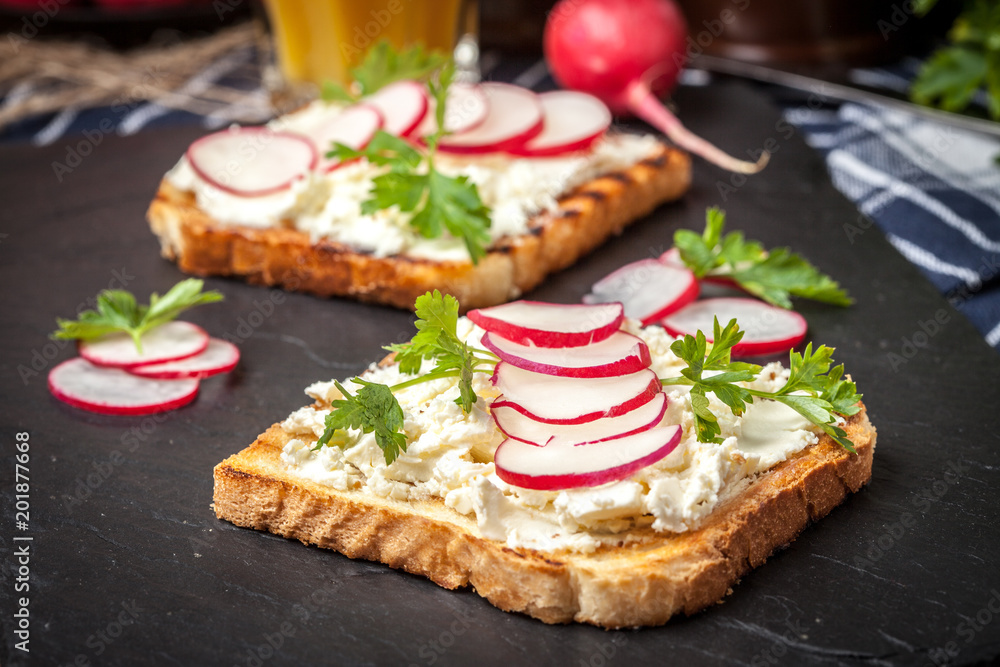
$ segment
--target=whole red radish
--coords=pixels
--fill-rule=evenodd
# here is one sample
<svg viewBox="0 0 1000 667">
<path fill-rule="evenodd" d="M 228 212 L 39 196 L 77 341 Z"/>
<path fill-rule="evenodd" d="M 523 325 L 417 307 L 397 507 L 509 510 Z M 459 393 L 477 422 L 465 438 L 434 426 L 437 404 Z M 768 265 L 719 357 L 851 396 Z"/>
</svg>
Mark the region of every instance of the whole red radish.
<svg viewBox="0 0 1000 667">
<path fill-rule="evenodd" d="M 735 159 L 688 130 L 656 98 L 673 90 L 686 59 L 685 44 L 687 29 L 682 13 L 672 0 L 560 0 L 549 15 L 544 33 L 544 51 L 550 69 L 557 80 L 565 87 L 590 93 L 600 98 L 617 113 L 630 112 L 658 128 L 680 147 L 728 170 L 743 173 L 755 173 L 765 166 L 769 156 L 765 151 L 756 163 Z"/>
</svg>

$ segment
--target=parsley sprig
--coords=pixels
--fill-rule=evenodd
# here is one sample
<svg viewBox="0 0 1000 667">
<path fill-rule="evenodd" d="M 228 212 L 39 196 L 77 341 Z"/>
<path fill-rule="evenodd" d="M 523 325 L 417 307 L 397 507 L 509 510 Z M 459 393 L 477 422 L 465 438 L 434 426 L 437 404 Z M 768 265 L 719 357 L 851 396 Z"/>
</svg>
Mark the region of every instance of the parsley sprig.
<svg viewBox="0 0 1000 667">
<path fill-rule="evenodd" d="M 710 410 L 707 393 L 713 393 L 738 417 L 755 398 L 778 401 L 791 408 L 820 428 L 845 449 L 855 454 L 854 446 L 843 429 L 836 424 L 838 415 L 846 417 L 858 413 L 861 396 L 852 381 L 843 378 L 843 364 L 831 369 L 833 348 L 822 346 L 813 351 L 811 342 L 802 353 L 790 352 L 790 375 L 784 386 L 772 393 L 749 388 L 737 383 L 753 381 L 762 369 L 758 365 L 731 361 L 731 350 L 744 336 L 735 319 L 722 328 L 716 317 L 713 329 L 713 343 L 709 349 L 704 332 L 698 331 L 695 336 L 688 335 L 672 344 L 671 350 L 689 365 L 681 371 L 681 377 L 661 379 L 663 385 L 687 385 L 691 387 L 691 400 L 699 441 L 721 443 L 719 420 Z"/>
<path fill-rule="evenodd" d="M 383 451 L 387 465 L 395 460 L 401 451 L 406 451 L 406 439 L 403 433 L 403 412 L 393 392 L 425 382 L 452 377 L 458 377 L 459 397 L 455 400 L 467 414 L 478 399 L 472 385 L 473 373 L 490 373 L 498 360 L 491 352 L 471 347 L 457 336 L 459 304 L 456 298 L 435 290 L 417 298 L 415 306 L 417 334 L 408 343 L 391 345 L 385 348 L 394 353 L 401 372 L 415 377 L 391 386 L 354 378 L 353 382 L 363 386 L 354 397 L 339 383 L 334 384 L 346 398 L 331 402 L 332 411 L 325 419 L 325 430 L 315 448 L 330 444 L 344 446 L 349 442 L 344 433 L 346 428 L 360 429 L 364 433 L 375 433 L 376 442 Z M 424 359 L 434 359 L 435 367 L 429 372 L 420 374 Z"/>
<path fill-rule="evenodd" d="M 393 82 L 406 79 L 423 80 L 442 67 L 448 59 L 440 52 L 435 50 L 425 50 L 420 43 L 399 51 L 394 49 L 387 39 L 382 39 L 369 50 L 361 63 L 349 71 L 354 83 L 353 90 L 349 90 L 338 83 L 331 81 L 324 82 L 321 92 L 321 98 L 325 101 L 352 103 L 357 102 L 360 98 L 373 93 Z"/>
<path fill-rule="evenodd" d="M 985 90 L 988 113 L 993 120 L 1000 120 L 1000 5 L 993 0 L 966 0 L 962 10 L 948 33 L 949 44 L 936 50 L 922 66 L 910 89 L 910 97 L 915 103 L 939 107 L 947 111 L 960 112 L 966 109 L 981 90 Z M 914 8 L 917 14 L 924 15 L 936 4 L 936 0 L 919 0 Z"/>
<path fill-rule="evenodd" d="M 474 265 L 485 255 L 485 248 L 489 243 L 490 210 L 483 204 L 476 185 L 465 176 L 447 176 L 436 168 L 435 159 L 438 143 L 446 133 L 444 120 L 448 88 L 453 78 L 454 68 L 449 62 L 439 70 L 437 76 L 428 81 L 429 90 L 436 103 L 435 112 L 438 130 L 424 139 L 425 149 L 421 151 L 406 141 L 380 129 L 365 148 L 357 150 L 337 142 L 327 156 L 342 161 L 364 158 L 376 165 L 388 167 L 388 171 L 374 178 L 370 198 L 361 203 L 361 212 L 367 216 L 394 206 L 403 212 L 412 214 L 410 224 L 421 236 L 432 239 L 441 237 L 445 231 L 463 241 Z"/>
<path fill-rule="evenodd" d="M 683 261 L 700 279 L 708 275 L 730 278 L 748 292 L 772 304 L 785 308 L 791 308 L 790 296 L 801 297 L 840 306 L 850 305 L 853 301 L 835 280 L 824 274 L 802 257 L 783 247 L 766 250 L 758 241 L 747 241 L 741 232 L 731 232 L 724 235 L 725 213 L 713 206 L 706 212 L 706 228 L 701 235 L 688 229 L 675 231 L 674 244 L 679 250 Z"/>
<path fill-rule="evenodd" d="M 352 381 L 362 387 L 355 396 L 335 380 L 335 385 L 345 398 L 331 401 L 332 411 L 326 416 L 325 423 L 326 429 L 313 449 L 318 449 L 330 443 L 336 435 L 340 437 L 333 443 L 343 446 L 348 442 L 343 436 L 346 429 L 358 429 L 365 433 L 374 432 L 376 442 L 383 452 L 387 464 L 392 463 L 407 446 L 406 436 L 402 431 L 404 424 L 404 414 L 390 387 L 382 384 L 369 382 L 356 377 Z"/>
<path fill-rule="evenodd" d="M 160 325 L 175 319 L 181 312 L 196 306 L 223 300 L 223 295 L 217 291 L 202 292 L 203 281 L 193 278 L 180 281 L 161 297 L 156 293 L 151 294 L 149 305 L 139 305 L 134 295 L 124 290 L 104 290 L 96 298 L 96 310 L 86 310 L 80 313 L 77 320 L 57 319 L 59 329 L 51 335 L 56 339 L 70 339 L 91 340 L 111 333 L 124 332 L 131 336 L 138 352 L 142 352 L 141 336 Z"/>
</svg>

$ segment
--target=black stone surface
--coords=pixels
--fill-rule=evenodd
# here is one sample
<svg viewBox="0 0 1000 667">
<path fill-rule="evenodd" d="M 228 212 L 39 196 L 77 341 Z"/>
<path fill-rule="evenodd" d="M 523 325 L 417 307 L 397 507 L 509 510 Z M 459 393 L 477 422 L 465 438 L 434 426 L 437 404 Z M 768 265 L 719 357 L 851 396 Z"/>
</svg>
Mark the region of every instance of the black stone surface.
<svg viewBox="0 0 1000 667">
<path fill-rule="evenodd" d="M 242 364 L 230 377 L 206 381 L 195 404 L 159 417 L 103 417 L 69 408 L 47 395 L 45 370 L 73 353 L 47 340 L 56 316 L 67 316 L 116 278 L 140 295 L 167 288 L 183 276 L 160 256 L 143 214 L 159 179 L 198 132 L 192 129 L 149 132 L 130 138 L 103 137 L 59 182 L 53 164 L 83 150 L 76 140 L 48 148 L 18 147 L 0 150 L 0 280 L 2 407 L 0 415 L 3 568 L 0 661 L 4 664 L 171 665 L 441 664 L 797 664 L 921 665 L 994 661 L 1000 653 L 1000 574 L 998 548 L 1000 360 L 966 321 L 834 190 L 821 162 L 760 95 L 741 85 L 721 84 L 679 93 L 679 110 L 690 126 L 733 152 L 772 143 L 775 158 L 763 174 L 745 181 L 697 162 L 693 190 L 681 204 L 664 207 L 578 265 L 554 277 L 530 297 L 558 301 L 578 300 L 593 280 L 628 260 L 659 254 L 678 227 L 700 228 L 707 205 L 725 206 L 731 226 L 771 245 L 790 245 L 840 280 L 858 300 L 850 310 L 801 303 L 813 340 L 834 346 L 863 391 L 879 436 L 872 483 L 742 581 L 722 605 L 659 628 L 614 632 L 576 625 L 551 627 L 523 616 L 500 612 L 470 591 L 449 592 L 422 578 L 217 521 L 211 509 L 212 467 L 307 400 L 301 391 L 312 380 L 353 375 L 382 355 L 380 345 L 410 336 L 410 314 L 343 301 L 275 293 L 233 281 L 209 279 L 228 299 L 189 315 L 215 335 L 244 336 Z M 30 518 L 28 531 L 14 528 L 14 449 L 17 432 L 30 433 Z M 30 655 L 15 649 L 15 601 L 30 598 Z M 15 548 L 30 544 L 30 590 L 18 593 Z M 844 225 L 863 231 L 851 240 Z"/>
</svg>

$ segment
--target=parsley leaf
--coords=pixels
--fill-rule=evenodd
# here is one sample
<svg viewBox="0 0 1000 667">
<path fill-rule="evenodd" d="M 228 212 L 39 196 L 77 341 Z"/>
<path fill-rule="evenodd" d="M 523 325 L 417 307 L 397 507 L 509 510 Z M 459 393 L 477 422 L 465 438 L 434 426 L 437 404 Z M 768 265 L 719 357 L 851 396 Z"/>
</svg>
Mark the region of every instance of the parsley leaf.
<svg viewBox="0 0 1000 667">
<path fill-rule="evenodd" d="M 326 156 L 344 161 L 363 157 L 376 165 L 389 167 L 389 171 L 374 177 L 369 199 L 361 203 L 362 214 L 370 215 L 395 206 L 402 212 L 411 214 L 410 225 L 424 238 L 440 238 L 446 232 L 464 243 L 474 265 L 482 258 L 489 243 L 490 211 L 482 202 L 476 185 L 465 176 L 446 176 L 435 167 L 434 158 L 438 141 L 444 134 L 444 117 L 448 87 L 453 76 L 453 66 L 442 67 L 437 78 L 428 83 L 430 91 L 436 102 L 438 131 L 425 138 L 427 149 L 423 154 L 405 140 L 380 130 L 365 148 L 356 150 L 337 142 Z"/>
<path fill-rule="evenodd" d="M 355 378 L 353 382 L 362 386 L 357 395 L 353 395 L 337 381 L 335 385 L 345 398 L 331 401 L 332 410 L 325 419 L 326 428 L 314 449 L 332 443 L 342 446 L 348 442 L 343 436 L 343 430 L 350 428 L 360 430 L 365 434 L 374 432 L 376 442 L 383 451 L 387 465 L 391 463 L 407 448 L 406 436 L 402 431 L 404 423 L 404 414 L 397 400 L 388 386 Z"/>
<path fill-rule="evenodd" d="M 401 372 L 409 374 L 419 374 L 423 359 L 435 359 L 435 370 L 418 378 L 395 385 L 392 389 L 398 389 L 430 379 L 445 377 L 459 377 L 459 397 L 455 400 L 467 414 L 478 399 L 471 384 L 474 372 L 489 372 L 496 363 L 496 359 L 489 353 L 473 349 L 457 336 L 457 325 L 459 306 L 457 299 L 435 290 L 417 298 L 415 306 L 417 333 L 409 343 L 390 345 L 387 349 L 396 353 L 395 360 L 399 363 Z"/>
<path fill-rule="evenodd" d="M 748 389 L 734 383 L 753 381 L 761 367 L 748 363 L 731 361 L 731 348 L 742 339 L 744 332 L 740 331 L 734 318 L 723 329 L 715 317 L 713 332 L 714 342 L 709 351 L 704 332 L 699 330 L 695 336 L 687 335 L 671 344 L 671 351 L 689 365 L 681 371 L 682 378 L 660 380 L 665 385 L 682 384 L 691 385 L 691 399 L 699 441 L 721 443 L 720 430 L 717 419 L 710 410 L 706 393 L 712 392 L 738 416 L 744 414 L 747 404 L 754 401 Z M 711 375 L 705 376 L 707 370 Z"/>
<path fill-rule="evenodd" d="M 721 443 L 718 419 L 710 410 L 707 393 L 713 393 L 738 416 L 744 413 L 747 405 L 756 398 L 778 401 L 793 409 L 821 429 L 849 452 L 856 452 L 845 431 L 836 424 L 838 415 L 849 416 L 858 413 L 861 395 L 857 393 L 855 384 L 843 378 L 843 365 L 831 368 L 833 349 L 822 345 L 814 352 L 810 343 L 802 354 L 790 352 L 790 375 L 784 386 L 772 393 L 748 388 L 736 383 L 753 381 L 761 370 L 760 366 L 739 362 L 731 362 L 731 348 L 744 337 L 735 319 L 722 329 L 716 317 L 713 332 L 714 345 L 708 351 L 705 336 L 700 330 L 695 336 L 687 335 L 671 344 L 671 351 L 688 364 L 681 372 L 681 377 L 661 379 L 663 385 L 690 385 L 692 406 L 699 441 Z"/>
<path fill-rule="evenodd" d="M 441 52 L 434 50 L 425 50 L 420 43 L 398 51 L 394 49 L 387 39 L 382 39 L 369 50 L 360 64 L 349 72 L 355 83 L 356 95 L 338 83 L 326 80 L 321 88 L 322 100 L 352 103 L 396 81 L 407 79 L 423 80 L 442 67 L 447 59 Z"/>
<path fill-rule="evenodd" d="M 674 241 L 684 263 L 701 279 L 710 273 L 714 276 L 731 278 L 744 289 L 770 303 L 785 308 L 791 308 L 790 296 L 796 296 L 841 306 L 849 305 L 854 302 L 838 284 L 807 261 L 787 248 L 775 248 L 767 252 L 759 242 L 745 240 L 741 232 L 732 232 L 723 236 L 725 213 L 713 206 L 706 212 L 706 229 L 701 235 L 689 230 L 675 231 Z"/>
<path fill-rule="evenodd" d="M 131 336 L 138 351 L 142 353 L 141 336 L 156 327 L 174 319 L 183 311 L 199 305 L 220 301 L 225 297 L 217 291 L 202 292 L 203 280 L 187 279 L 175 284 L 162 298 L 156 293 L 151 294 L 149 306 L 139 305 L 132 294 L 123 290 L 104 290 L 96 297 L 96 310 L 87 310 L 80 313 L 77 320 L 56 319 L 59 329 L 51 335 L 56 339 L 76 339 L 89 340 L 112 333 L 125 332 Z"/>
<path fill-rule="evenodd" d="M 948 111 L 961 112 L 969 106 L 978 91 L 985 88 L 989 115 L 995 120 L 1000 120 L 1000 5 L 993 0 L 969 0 L 948 33 L 950 44 L 935 51 L 921 68 L 910 89 L 910 97 L 916 103 L 939 107 Z M 918 13 L 926 13 L 934 2 L 922 2 L 916 8 Z"/>
</svg>

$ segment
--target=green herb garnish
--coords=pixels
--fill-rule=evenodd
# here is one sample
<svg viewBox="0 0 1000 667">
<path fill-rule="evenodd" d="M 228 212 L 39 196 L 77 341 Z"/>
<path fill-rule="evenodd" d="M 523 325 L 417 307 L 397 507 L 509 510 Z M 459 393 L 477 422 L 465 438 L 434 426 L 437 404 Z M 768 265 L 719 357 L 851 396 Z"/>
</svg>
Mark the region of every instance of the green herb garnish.
<svg viewBox="0 0 1000 667">
<path fill-rule="evenodd" d="M 352 395 L 337 381 L 335 385 L 345 398 L 331 401 L 332 411 L 327 415 L 325 421 L 326 429 L 313 449 L 317 449 L 330 443 L 335 434 L 349 428 L 358 429 L 365 433 L 375 432 L 375 441 L 383 451 L 386 463 L 391 464 L 407 446 L 406 436 L 402 432 L 404 421 L 404 414 L 397 400 L 388 386 L 381 384 L 368 382 L 359 378 L 353 378 L 353 382 L 362 386 L 356 395 Z M 347 444 L 345 439 L 338 439 L 338 445 Z"/>
<path fill-rule="evenodd" d="M 388 40 L 382 39 L 368 51 L 363 61 L 349 72 L 355 83 L 356 91 L 349 91 L 337 82 L 325 81 L 321 90 L 321 98 L 325 101 L 332 101 L 352 103 L 394 82 L 407 79 L 424 80 L 444 65 L 447 59 L 441 52 L 434 50 L 425 51 L 423 46 L 418 44 L 396 52 Z"/>
<path fill-rule="evenodd" d="M 380 130 L 365 148 L 357 150 L 338 142 L 326 156 L 344 161 L 363 157 L 376 165 L 388 167 L 388 171 L 374 178 L 370 198 L 361 204 L 361 212 L 368 215 L 396 206 L 402 212 L 411 213 L 410 225 L 425 238 L 440 238 L 445 231 L 463 241 L 474 264 L 485 255 L 485 248 L 489 243 L 490 210 L 483 204 L 476 187 L 466 176 L 447 176 L 436 169 L 434 161 L 438 143 L 446 133 L 444 126 L 447 92 L 453 76 L 453 66 L 449 63 L 440 69 L 436 78 L 427 83 L 436 104 L 437 131 L 424 139 L 427 149 L 421 152 L 405 140 Z"/>
<path fill-rule="evenodd" d="M 731 279 L 748 292 L 772 304 L 785 308 L 791 308 L 790 295 L 841 306 L 850 305 L 853 301 L 835 280 L 824 274 L 802 257 L 784 247 L 767 250 L 758 242 L 745 240 L 742 232 L 731 232 L 723 236 L 725 213 L 713 206 L 706 213 L 706 228 L 701 235 L 689 230 L 675 231 L 674 244 L 679 250 L 683 261 L 699 279 L 709 275 Z"/>
<path fill-rule="evenodd" d="M 966 109 L 978 91 L 986 89 L 989 117 L 1000 121 L 1000 5 L 994 0 L 972 0 L 968 2 L 948 33 L 950 44 L 939 49 L 924 63 L 910 89 L 911 100 L 920 104 L 939 107 L 947 111 L 960 112 Z M 920 0 L 915 7 L 916 14 L 924 15 L 936 4 L 936 0 Z"/>
<path fill-rule="evenodd" d="M 407 343 L 390 345 L 384 349 L 394 352 L 401 372 L 417 376 L 392 386 L 369 382 L 357 377 L 352 381 L 363 386 L 356 396 L 351 396 L 339 383 L 335 383 L 346 399 L 330 402 L 334 409 L 325 420 L 326 429 L 315 448 L 331 443 L 342 447 L 349 442 L 342 433 L 345 428 L 361 429 L 365 433 L 375 432 L 376 441 L 385 454 L 386 464 L 390 463 L 407 447 L 403 430 L 403 412 L 393 392 L 421 383 L 449 377 L 459 377 L 459 397 L 455 400 L 467 414 L 478 399 L 472 387 L 473 373 L 490 373 L 497 362 L 496 357 L 487 351 L 470 347 L 457 336 L 459 303 L 454 297 L 435 290 L 416 298 L 417 334 Z M 420 375 L 420 370 L 425 359 L 433 359 L 436 365 L 432 371 Z"/>
<path fill-rule="evenodd" d="M 136 299 L 130 292 L 123 290 L 103 290 L 96 299 L 97 310 L 87 310 L 80 313 L 77 320 L 56 319 L 60 328 L 51 335 L 56 339 L 72 339 L 91 340 L 111 333 L 124 332 L 131 336 L 138 352 L 142 353 L 141 336 L 156 327 L 174 319 L 183 311 L 196 306 L 223 300 L 223 295 L 216 291 L 202 292 L 203 281 L 191 278 L 179 282 L 161 297 L 155 293 L 151 294 L 149 305 L 138 305 Z"/>
<path fill-rule="evenodd" d="M 790 376 L 785 385 L 776 392 L 766 392 L 741 386 L 736 382 L 751 382 L 760 372 L 762 367 L 742 362 L 731 362 L 731 350 L 743 337 L 735 319 L 722 328 L 716 317 L 713 329 L 713 343 L 708 351 L 705 334 L 700 331 L 695 336 L 687 335 L 671 345 L 671 351 L 688 364 L 679 378 L 660 379 L 663 385 L 691 385 L 691 398 L 699 441 L 721 443 L 719 424 L 710 409 L 706 393 L 713 393 L 738 417 L 755 398 L 775 400 L 788 406 L 819 427 L 846 450 L 856 452 L 845 431 L 836 425 L 837 415 L 848 416 L 858 413 L 861 395 L 857 393 L 855 384 L 843 378 L 843 365 L 831 368 L 833 348 L 821 345 L 814 353 L 811 342 L 802 354 L 790 352 Z M 704 371 L 713 371 L 706 378 Z"/>
</svg>

